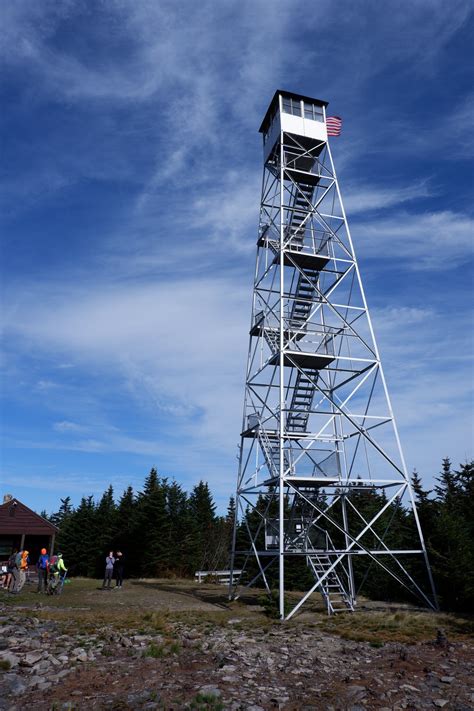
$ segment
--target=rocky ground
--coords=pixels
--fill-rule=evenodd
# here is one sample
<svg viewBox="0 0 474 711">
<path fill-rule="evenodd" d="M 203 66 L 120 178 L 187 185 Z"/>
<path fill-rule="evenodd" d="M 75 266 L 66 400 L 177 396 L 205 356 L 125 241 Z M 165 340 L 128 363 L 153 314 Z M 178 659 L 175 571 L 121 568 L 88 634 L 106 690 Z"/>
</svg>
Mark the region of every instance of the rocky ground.
<svg viewBox="0 0 474 711">
<path fill-rule="evenodd" d="M 473 646 L 462 624 L 453 624 L 453 631 L 437 632 L 431 616 L 420 617 L 418 612 L 373 611 L 332 626 L 319 611 L 284 624 L 267 619 L 258 606 L 216 604 L 215 588 L 209 592 L 209 600 L 194 608 L 195 596 L 189 591 L 177 591 L 176 609 L 160 609 L 138 603 L 130 592 L 130 605 L 113 593 L 102 593 L 89 585 L 67 605 L 67 589 L 59 602 L 23 594 L 21 601 L 0 598 L 1 630 L 0 643 L 0 709 L 199 709 L 292 710 L 437 709 L 464 711 L 474 708 Z M 425 638 L 409 644 L 406 639 L 414 629 L 426 628 Z M 383 624 L 381 615 L 393 620 L 392 626 Z M 379 614 L 379 633 L 373 622 Z M 89 603 L 80 608 L 78 599 Z"/>
</svg>

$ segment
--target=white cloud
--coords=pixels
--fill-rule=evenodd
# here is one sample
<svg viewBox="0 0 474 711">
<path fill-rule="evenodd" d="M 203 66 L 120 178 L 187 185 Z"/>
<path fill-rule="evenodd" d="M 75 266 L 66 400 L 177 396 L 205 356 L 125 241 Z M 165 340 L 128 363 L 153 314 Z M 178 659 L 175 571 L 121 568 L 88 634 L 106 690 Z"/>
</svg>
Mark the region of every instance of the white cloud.
<svg viewBox="0 0 474 711">
<path fill-rule="evenodd" d="M 401 306 L 371 310 L 372 318 L 397 422 L 399 427 L 409 471 L 416 467 L 424 475 L 432 476 L 439 471 L 442 457 L 452 456 L 456 464 L 464 457 L 470 458 L 474 457 L 473 440 L 472 406 L 474 399 L 471 357 L 472 349 L 472 339 L 470 329 L 466 328 L 467 314 L 460 309 L 456 314 L 448 310 L 442 311 L 433 307 L 413 307 Z"/>
<path fill-rule="evenodd" d="M 64 420 L 62 421 L 58 421 L 53 424 L 53 429 L 58 432 L 63 433 L 73 433 L 73 434 L 82 432 L 87 431 L 87 427 L 71 421 Z"/>
<path fill-rule="evenodd" d="M 225 449 L 230 439 L 234 442 L 240 418 L 250 300 L 249 286 L 230 279 L 175 280 L 158 284 L 95 288 L 74 293 L 70 288 L 41 293 L 35 290 L 14 309 L 9 310 L 10 318 L 5 325 L 5 333 L 27 348 L 33 347 L 38 355 L 52 354 L 56 359 L 64 358 L 82 368 L 92 363 L 110 377 L 113 373 L 121 379 L 121 385 L 144 405 L 150 401 L 166 416 L 181 419 L 180 427 L 184 437 L 212 435 L 211 448 Z M 126 439 L 116 433 L 108 433 L 106 446 L 103 441 L 85 441 L 80 446 L 97 449 L 120 446 L 145 451 L 151 445 Z"/>
<path fill-rule="evenodd" d="M 355 241 L 365 252 L 366 256 L 381 259 L 398 259 L 404 267 L 413 270 L 423 270 L 444 271 L 453 269 L 471 258 L 473 250 L 474 220 L 467 215 L 446 210 L 438 212 L 429 212 L 422 214 L 411 214 L 404 212 L 394 216 L 369 222 L 357 222 L 353 227 Z"/>
<path fill-rule="evenodd" d="M 422 198 L 430 197 L 432 194 L 428 187 L 427 180 L 404 187 L 395 187 L 383 188 L 375 186 L 359 185 L 355 184 L 349 185 L 345 188 L 343 196 L 344 207 L 349 218 L 360 213 L 384 209 L 416 200 Z"/>
<path fill-rule="evenodd" d="M 52 389 L 54 389 L 58 387 L 57 383 L 53 381 L 44 379 L 40 379 L 36 384 L 36 389 L 40 391 L 48 391 Z"/>
<path fill-rule="evenodd" d="M 255 249 L 258 226 L 258 210 L 260 199 L 260 177 L 253 174 L 243 177 L 241 173 L 231 171 L 224 174 L 216 186 L 210 189 L 202 195 L 195 198 L 189 213 L 189 221 L 192 226 L 212 238 L 213 246 L 225 251 L 230 249 L 242 252 L 248 252 Z"/>
</svg>

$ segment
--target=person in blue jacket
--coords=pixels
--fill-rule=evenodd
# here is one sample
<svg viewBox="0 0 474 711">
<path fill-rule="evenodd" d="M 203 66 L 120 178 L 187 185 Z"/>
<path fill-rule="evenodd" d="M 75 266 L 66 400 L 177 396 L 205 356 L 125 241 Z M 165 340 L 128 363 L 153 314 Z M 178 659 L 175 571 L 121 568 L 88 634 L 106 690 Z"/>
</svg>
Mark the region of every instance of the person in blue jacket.
<svg viewBox="0 0 474 711">
<path fill-rule="evenodd" d="M 46 549 L 42 547 L 41 554 L 37 562 L 36 566 L 38 574 L 38 580 L 37 593 L 47 592 L 46 591 L 48 580 L 49 556 Z"/>
</svg>

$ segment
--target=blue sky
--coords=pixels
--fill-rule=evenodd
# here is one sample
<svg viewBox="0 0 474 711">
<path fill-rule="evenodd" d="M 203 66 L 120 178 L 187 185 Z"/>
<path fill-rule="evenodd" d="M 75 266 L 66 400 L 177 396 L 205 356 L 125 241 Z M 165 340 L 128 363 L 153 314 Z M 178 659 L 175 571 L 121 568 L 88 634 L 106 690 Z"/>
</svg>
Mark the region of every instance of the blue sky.
<svg viewBox="0 0 474 711">
<path fill-rule="evenodd" d="M 36 509 L 56 510 L 60 496 L 99 495 L 111 481 L 118 494 L 129 484 L 139 487 L 151 467 L 191 488 L 200 478 L 206 479 L 223 507 L 235 486 L 262 162 L 260 122 L 276 88 L 283 88 L 329 101 L 329 112 L 343 116 L 343 136 L 332 140 L 335 161 L 408 465 L 430 483 L 445 455 L 456 463 L 472 457 L 472 332 L 472 179 L 474 94 L 470 59 L 474 26 L 470 2 L 462 0 L 294 2 L 275 0 L 182 2 L 134 0 L 17 1 L 0 7 L 3 32 L 1 220 L 2 250 L 2 434 L 1 487 Z"/>
</svg>

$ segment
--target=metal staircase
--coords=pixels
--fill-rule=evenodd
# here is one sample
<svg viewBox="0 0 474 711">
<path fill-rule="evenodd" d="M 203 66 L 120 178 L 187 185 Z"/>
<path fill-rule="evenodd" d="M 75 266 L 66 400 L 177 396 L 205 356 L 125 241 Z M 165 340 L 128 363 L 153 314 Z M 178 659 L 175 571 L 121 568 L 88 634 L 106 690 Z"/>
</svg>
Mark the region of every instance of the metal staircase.
<svg viewBox="0 0 474 711">
<path fill-rule="evenodd" d="M 280 465 L 278 439 L 277 435 L 270 436 L 264 428 L 258 427 L 258 438 L 265 460 L 267 467 L 272 477 L 278 478 L 280 474 Z M 285 471 L 292 470 L 287 452 L 283 453 Z"/>
<path fill-rule="evenodd" d="M 306 369 L 303 371 L 298 370 L 293 390 L 287 421 L 286 430 L 292 432 L 306 432 L 314 396 L 315 390 L 315 386 L 313 382 L 318 378 L 319 374 L 317 370 L 313 369 Z"/>
<path fill-rule="evenodd" d="M 318 378 L 318 371 L 314 369 L 304 369 L 304 371 L 298 371 L 293 388 L 292 397 L 287 418 L 286 428 L 287 432 L 305 432 L 307 426 L 315 391 L 314 381 Z M 319 269 L 304 267 L 298 274 L 296 287 L 289 319 L 289 327 L 303 331 L 315 301 L 314 294 L 319 277 Z M 287 228 L 291 249 L 300 251 L 303 247 L 305 231 L 304 221 L 311 203 L 314 187 L 309 185 L 299 184 L 298 189 L 293 199 L 291 216 Z M 278 330 L 266 327 L 264 331 L 264 337 L 273 355 L 278 353 L 280 347 Z M 279 255 L 279 243 L 274 240 L 267 240 L 267 244 L 275 255 Z"/>
<path fill-rule="evenodd" d="M 354 611 L 354 606 L 349 595 L 345 589 L 339 575 L 334 567 L 324 579 L 319 588 L 324 600 L 329 615 L 339 612 Z M 320 580 L 332 566 L 333 562 L 328 554 L 324 553 L 311 553 L 307 558 L 307 563 L 314 575 L 316 580 Z"/>
<path fill-rule="evenodd" d="M 311 205 L 314 187 L 309 185 L 298 184 L 298 188 L 293 200 L 291 215 L 287 228 L 287 235 L 290 241 L 290 248 L 294 250 L 302 250 L 308 214 L 308 209 Z"/>
<path fill-rule="evenodd" d="M 314 305 L 314 293 L 320 274 L 319 270 L 305 267 L 299 273 L 292 307 L 289 322 L 291 328 L 302 328 L 307 320 Z"/>
<path fill-rule="evenodd" d="M 279 329 L 275 328 L 266 327 L 263 331 L 264 337 L 273 355 L 278 353 L 280 345 L 280 338 Z"/>
</svg>

